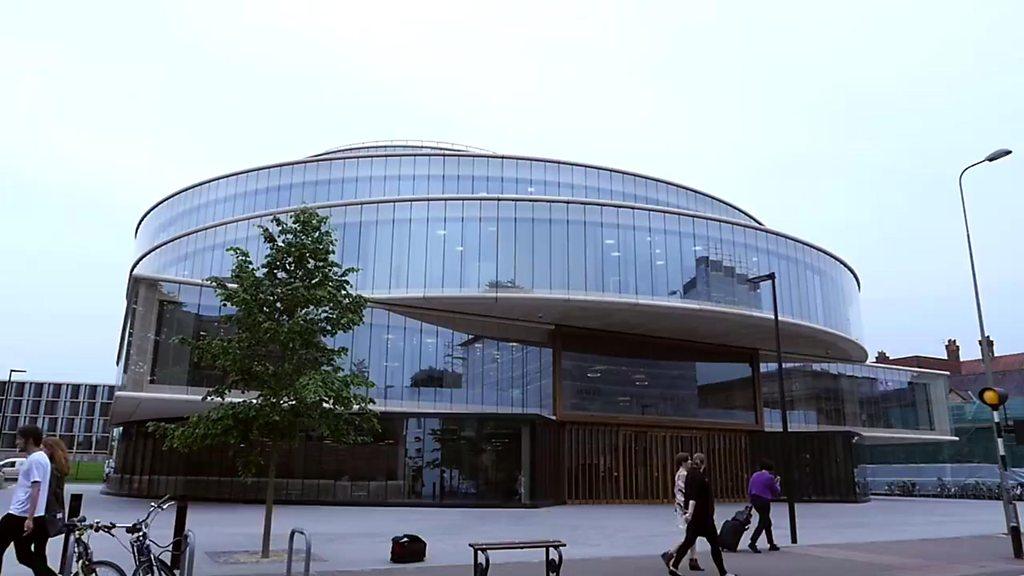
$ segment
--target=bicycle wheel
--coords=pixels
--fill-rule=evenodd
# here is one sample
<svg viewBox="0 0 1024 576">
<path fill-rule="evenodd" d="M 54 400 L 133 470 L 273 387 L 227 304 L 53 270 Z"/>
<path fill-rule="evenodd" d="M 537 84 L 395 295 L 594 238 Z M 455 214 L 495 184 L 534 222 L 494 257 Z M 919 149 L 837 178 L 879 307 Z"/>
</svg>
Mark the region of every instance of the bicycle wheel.
<svg viewBox="0 0 1024 576">
<path fill-rule="evenodd" d="M 161 559 L 157 558 L 154 566 L 137 566 L 133 572 L 133 576 L 175 576 L 173 571 L 167 563 Z"/>
<path fill-rule="evenodd" d="M 94 561 L 87 565 L 81 567 L 80 571 L 75 574 L 82 576 L 127 576 L 126 572 L 119 566 L 111 561 Z"/>
</svg>

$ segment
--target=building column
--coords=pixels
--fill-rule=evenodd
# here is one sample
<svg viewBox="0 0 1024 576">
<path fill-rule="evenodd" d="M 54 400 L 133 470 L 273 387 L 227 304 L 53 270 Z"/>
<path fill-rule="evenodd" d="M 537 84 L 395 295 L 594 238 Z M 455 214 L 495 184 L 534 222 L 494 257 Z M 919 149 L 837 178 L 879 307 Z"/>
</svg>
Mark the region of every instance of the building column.
<svg viewBox="0 0 1024 576">
<path fill-rule="evenodd" d="M 123 389 L 133 391 L 142 391 L 149 380 L 149 368 L 152 362 L 159 305 L 158 290 L 156 284 L 150 281 L 141 280 L 136 283 L 137 296 L 135 309 L 131 319 L 132 325 L 127 329 L 132 330 L 132 341 L 129 356 L 130 362 L 123 380 Z"/>
</svg>

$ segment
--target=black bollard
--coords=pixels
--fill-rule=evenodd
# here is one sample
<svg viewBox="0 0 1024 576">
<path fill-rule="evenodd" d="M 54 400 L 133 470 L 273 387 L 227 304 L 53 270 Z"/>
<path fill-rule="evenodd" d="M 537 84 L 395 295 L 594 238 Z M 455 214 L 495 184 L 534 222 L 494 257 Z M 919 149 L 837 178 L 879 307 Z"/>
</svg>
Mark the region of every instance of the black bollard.
<svg viewBox="0 0 1024 576">
<path fill-rule="evenodd" d="M 188 519 L 188 498 L 178 498 L 177 506 L 174 511 L 174 530 L 171 537 L 171 570 L 177 571 L 181 569 L 181 555 L 185 548 L 185 524 Z"/>
<path fill-rule="evenodd" d="M 169 564 L 172 570 L 176 571 L 180 570 L 181 560 L 185 547 L 184 535 L 185 535 L 188 511 L 188 500 L 185 498 L 178 498 L 176 506 L 175 522 L 173 529 L 171 555 Z"/>
<path fill-rule="evenodd" d="M 71 493 L 70 500 L 65 517 L 65 521 L 78 518 L 81 514 L 83 494 L 79 493 Z M 72 536 L 71 530 L 66 530 L 64 536 L 62 550 L 60 558 L 60 565 L 62 568 L 65 564 Z"/>
</svg>

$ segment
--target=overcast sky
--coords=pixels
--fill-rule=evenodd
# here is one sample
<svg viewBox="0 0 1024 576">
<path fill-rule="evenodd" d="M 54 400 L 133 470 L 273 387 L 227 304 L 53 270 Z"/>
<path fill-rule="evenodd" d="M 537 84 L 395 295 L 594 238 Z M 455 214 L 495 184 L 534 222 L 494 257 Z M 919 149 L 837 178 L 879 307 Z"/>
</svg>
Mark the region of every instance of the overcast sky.
<svg viewBox="0 0 1024 576">
<path fill-rule="evenodd" d="M 977 357 L 977 330 L 956 180 L 960 168 L 998 147 L 1020 148 L 1018 155 L 973 169 L 966 182 L 988 327 L 999 352 L 1023 351 L 1021 233 L 1024 208 L 1024 2 L 670 2 L 407 2 L 123 2 L 6 2 L 0 28 L 0 371 L 25 367 L 33 377 L 112 382 L 135 222 L 148 206 L 177 188 L 227 171 L 310 155 L 347 142 L 399 138 L 448 140 L 500 151 L 596 163 L 647 173 L 704 189 L 751 211 L 768 224 L 828 248 L 850 262 L 861 276 L 866 347 L 895 354 L 942 354 L 945 338 L 959 338 L 967 357 Z"/>
</svg>

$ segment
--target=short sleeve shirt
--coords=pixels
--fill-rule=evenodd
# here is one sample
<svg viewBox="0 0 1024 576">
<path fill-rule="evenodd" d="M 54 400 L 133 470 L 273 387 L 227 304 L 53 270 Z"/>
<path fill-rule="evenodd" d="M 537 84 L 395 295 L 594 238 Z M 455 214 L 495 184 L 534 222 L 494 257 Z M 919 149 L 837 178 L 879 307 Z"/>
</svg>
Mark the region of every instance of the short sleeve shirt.
<svg viewBox="0 0 1024 576">
<path fill-rule="evenodd" d="M 37 451 L 29 456 L 21 467 L 9 510 L 11 514 L 23 517 L 29 517 L 30 496 L 32 484 L 39 483 L 39 496 L 34 512 L 34 516 L 43 516 L 45 512 L 51 471 L 51 465 L 47 456 L 43 451 Z"/>
</svg>

